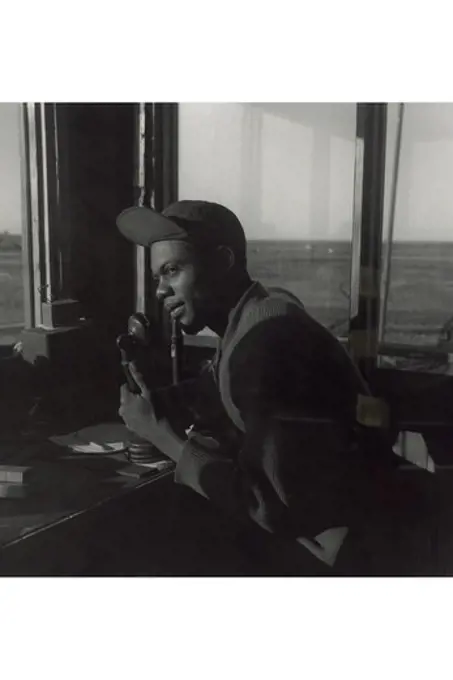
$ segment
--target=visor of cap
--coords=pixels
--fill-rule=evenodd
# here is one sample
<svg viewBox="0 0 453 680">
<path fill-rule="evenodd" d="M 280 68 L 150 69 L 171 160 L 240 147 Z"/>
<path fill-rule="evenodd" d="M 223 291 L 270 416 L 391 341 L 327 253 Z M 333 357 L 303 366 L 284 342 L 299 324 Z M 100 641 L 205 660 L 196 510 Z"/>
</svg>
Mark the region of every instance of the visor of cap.
<svg viewBox="0 0 453 680">
<path fill-rule="evenodd" d="M 117 218 L 116 223 L 119 230 L 125 238 L 139 245 L 146 246 L 151 246 L 154 242 L 173 239 L 182 240 L 187 239 L 187 232 L 172 220 L 153 210 L 147 207 L 140 207 L 136 206 L 124 210 Z"/>
</svg>

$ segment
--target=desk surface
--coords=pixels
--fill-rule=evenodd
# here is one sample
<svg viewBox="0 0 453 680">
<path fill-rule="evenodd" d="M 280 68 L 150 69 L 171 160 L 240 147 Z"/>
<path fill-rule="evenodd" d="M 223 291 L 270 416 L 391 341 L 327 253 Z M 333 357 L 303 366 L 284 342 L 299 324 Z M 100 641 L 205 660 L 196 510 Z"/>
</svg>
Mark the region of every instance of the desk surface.
<svg viewBox="0 0 453 680">
<path fill-rule="evenodd" d="M 124 453 L 88 454 L 78 453 L 48 441 L 51 431 L 32 438 L 0 439 L 0 464 L 30 465 L 35 472 L 26 498 L 0 499 L 0 574 L 7 575 L 121 575 L 228 575 L 250 573 L 250 569 L 235 552 L 233 528 L 216 515 L 206 501 L 172 483 L 171 468 L 142 480 L 122 476 L 117 472 L 129 464 Z M 426 475 L 427 482 L 433 486 L 432 493 L 438 497 L 439 517 L 436 523 L 437 564 L 435 573 L 453 574 L 453 564 L 451 491 L 453 480 L 451 471 L 446 470 L 442 476 Z M 409 472 L 410 479 L 420 477 Z M 153 487 L 151 494 L 146 487 Z"/>
<path fill-rule="evenodd" d="M 171 472 L 171 466 L 163 471 L 157 471 L 144 479 L 136 479 L 117 474 L 120 469 L 130 465 L 124 453 L 94 454 L 75 453 L 70 449 L 54 444 L 42 435 L 33 439 L 19 438 L 10 441 L 0 440 L 0 464 L 29 465 L 32 469 L 32 476 L 27 488 L 27 495 L 23 498 L 0 498 L 0 551 L 35 534 L 111 501 L 140 487 L 150 484 Z"/>
</svg>

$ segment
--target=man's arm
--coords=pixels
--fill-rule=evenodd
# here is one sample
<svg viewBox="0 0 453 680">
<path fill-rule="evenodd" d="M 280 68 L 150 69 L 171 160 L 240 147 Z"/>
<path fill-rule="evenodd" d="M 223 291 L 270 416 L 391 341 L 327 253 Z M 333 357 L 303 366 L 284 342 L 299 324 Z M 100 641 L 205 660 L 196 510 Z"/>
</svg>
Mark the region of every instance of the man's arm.
<svg viewBox="0 0 453 680">
<path fill-rule="evenodd" d="M 175 481 L 190 487 L 223 509 L 238 520 L 257 524 L 268 532 L 290 537 L 313 536 L 330 525 L 322 514 L 329 516 L 329 495 L 335 480 L 335 464 L 325 466 L 325 450 L 341 447 L 341 433 L 331 432 L 325 424 L 301 424 L 287 415 L 297 406 L 299 415 L 311 416 L 310 409 L 319 399 L 312 392 L 312 362 L 315 358 L 314 345 L 302 337 L 300 326 L 295 319 L 266 320 L 255 333 L 248 333 L 231 357 L 231 392 L 244 424 L 243 444 L 236 456 L 232 456 L 219 439 L 203 437 L 194 432 L 186 441 L 176 435 L 166 421 L 157 421 L 147 406 L 141 406 L 135 422 L 125 422 L 135 431 L 151 441 L 176 463 Z"/>
<path fill-rule="evenodd" d="M 207 498 L 238 520 L 248 523 L 255 522 L 269 531 L 288 530 L 288 521 L 282 521 L 282 515 L 286 515 L 286 509 L 276 497 L 271 484 L 266 480 L 261 466 L 263 455 L 272 459 L 275 453 L 271 446 L 266 452 L 263 439 L 266 435 L 263 429 L 263 422 L 250 412 L 246 417 L 247 423 L 243 448 L 232 458 L 230 446 L 222 446 L 222 441 L 193 432 L 187 439 L 180 436 L 165 417 L 156 414 L 150 393 L 135 367 L 131 365 L 130 370 L 142 393 L 138 395 L 132 394 L 124 385 L 121 390 L 121 406 L 119 412 L 129 429 L 151 442 L 167 456 L 176 463 L 175 481 L 186 485 Z"/>
</svg>

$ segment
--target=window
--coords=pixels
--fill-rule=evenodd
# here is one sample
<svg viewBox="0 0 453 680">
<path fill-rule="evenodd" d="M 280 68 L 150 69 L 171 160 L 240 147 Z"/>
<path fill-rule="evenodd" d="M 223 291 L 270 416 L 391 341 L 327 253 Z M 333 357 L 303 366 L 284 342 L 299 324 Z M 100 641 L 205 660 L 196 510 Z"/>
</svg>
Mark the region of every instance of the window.
<svg viewBox="0 0 453 680">
<path fill-rule="evenodd" d="M 312 315 L 339 335 L 346 335 L 348 327 L 356 128 L 356 104 L 317 104 L 281 103 L 233 104 L 179 104 L 179 199 L 200 198 L 223 203 L 237 214 L 244 227 L 248 241 L 249 274 L 267 286 L 283 286 L 298 296 Z"/>
<path fill-rule="evenodd" d="M 93 364 L 105 370 L 109 361 L 117 363 L 115 338 L 124 328 L 133 307 L 132 245 L 127 244 L 113 225 L 119 212 L 134 201 L 134 146 L 135 110 L 132 104 L 74 104 L 28 103 L 11 105 L 0 104 L 0 232 L 8 231 L 0 252 L 0 342 L 9 346 L 20 338 L 24 357 L 30 364 L 43 357 L 51 364 L 59 361 L 70 372 L 76 366 L 75 357 L 86 367 L 87 342 L 95 357 Z M 5 281 L 8 289 L 3 297 L 1 286 Z M 111 355 L 104 348 L 110 344 L 113 349 Z M 90 331 L 95 322 L 100 332 Z"/>
<path fill-rule="evenodd" d="M 0 345 L 11 345 L 16 341 L 24 323 L 24 289 L 22 273 L 22 215 L 20 153 L 20 105 L 12 103 L 0 103 Z"/>
<path fill-rule="evenodd" d="M 417 104 L 388 104 L 387 159 L 381 303 L 381 338 L 387 343 L 397 343 L 419 347 L 434 348 L 453 340 L 453 104 Z"/>
</svg>

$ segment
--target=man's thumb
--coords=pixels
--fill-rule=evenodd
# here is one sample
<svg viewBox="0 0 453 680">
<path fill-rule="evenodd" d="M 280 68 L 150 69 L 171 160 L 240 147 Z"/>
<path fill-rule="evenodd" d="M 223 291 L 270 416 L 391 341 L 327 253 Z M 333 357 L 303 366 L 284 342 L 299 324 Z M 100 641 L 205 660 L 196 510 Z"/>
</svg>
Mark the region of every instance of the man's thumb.
<svg viewBox="0 0 453 680">
<path fill-rule="evenodd" d="M 139 388 L 143 397 L 149 399 L 150 394 L 143 377 L 139 370 L 134 362 L 130 362 L 128 365 L 131 375 L 134 380 Z"/>
</svg>

